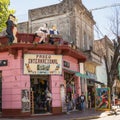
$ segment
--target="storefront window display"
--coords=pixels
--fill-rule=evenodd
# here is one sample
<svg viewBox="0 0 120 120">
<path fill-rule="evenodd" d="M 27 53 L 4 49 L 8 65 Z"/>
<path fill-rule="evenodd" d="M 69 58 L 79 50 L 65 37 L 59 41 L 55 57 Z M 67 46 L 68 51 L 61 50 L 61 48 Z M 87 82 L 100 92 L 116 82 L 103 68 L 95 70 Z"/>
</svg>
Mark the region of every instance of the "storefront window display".
<svg viewBox="0 0 120 120">
<path fill-rule="evenodd" d="M 30 95 L 28 90 L 27 89 L 23 89 L 25 90 L 22 90 L 22 111 L 25 112 L 31 111 L 30 110 L 30 96 L 28 95 Z"/>
</svg>

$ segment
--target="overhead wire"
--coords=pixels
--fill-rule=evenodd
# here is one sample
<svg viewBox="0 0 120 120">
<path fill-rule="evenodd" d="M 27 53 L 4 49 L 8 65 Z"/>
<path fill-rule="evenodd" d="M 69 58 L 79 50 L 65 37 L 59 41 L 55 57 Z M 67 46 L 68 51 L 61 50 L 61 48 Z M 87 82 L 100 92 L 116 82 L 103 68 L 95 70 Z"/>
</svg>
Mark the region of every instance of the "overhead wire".
<svg viewBox="0 0 120 120">
<path fill-rule="evenodd" d="M 99 37 L 97 38 L 100 38 L 100 36 L 104 37 L 104 35 L 96 24 L 95 23 L 95 28 L 97 29 L 94 29 Z"/>
</svg>

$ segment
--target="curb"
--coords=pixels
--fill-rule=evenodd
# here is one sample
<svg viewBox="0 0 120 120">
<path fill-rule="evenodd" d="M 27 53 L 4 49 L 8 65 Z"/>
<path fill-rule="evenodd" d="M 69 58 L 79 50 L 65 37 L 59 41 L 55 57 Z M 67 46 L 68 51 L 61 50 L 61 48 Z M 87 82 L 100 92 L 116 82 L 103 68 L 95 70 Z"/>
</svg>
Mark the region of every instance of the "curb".
<svg viewBox="0 0 120 120">
<path fill-rule="evenodd" d="M 86 120 L 93 119 L 97 119 L 101 117 L 99 116 L 89 116 L 87 117 L 76 118 L 70 119 L 73 120 Z"/>
</svg>

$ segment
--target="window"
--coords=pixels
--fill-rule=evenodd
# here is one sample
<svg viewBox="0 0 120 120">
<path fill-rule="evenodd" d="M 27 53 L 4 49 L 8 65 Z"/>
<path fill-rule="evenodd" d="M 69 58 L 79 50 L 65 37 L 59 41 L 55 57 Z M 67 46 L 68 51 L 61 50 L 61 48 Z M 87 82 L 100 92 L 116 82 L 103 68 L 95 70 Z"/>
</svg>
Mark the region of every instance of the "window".
<svg viewBox="0 0 120 120">
<path fill-rule="evenodd" d="M 87 50 L 87 36 L 86 32 L 84 32 L 84 36 L 83 43 L 83 49 L 86 50 Z"/>
</svg>

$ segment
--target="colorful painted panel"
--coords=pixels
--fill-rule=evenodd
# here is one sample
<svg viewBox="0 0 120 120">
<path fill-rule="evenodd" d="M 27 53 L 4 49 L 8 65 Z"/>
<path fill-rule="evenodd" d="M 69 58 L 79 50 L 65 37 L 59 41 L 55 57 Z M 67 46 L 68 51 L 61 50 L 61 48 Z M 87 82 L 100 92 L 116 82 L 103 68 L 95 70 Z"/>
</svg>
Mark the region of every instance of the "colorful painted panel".
<svg viewBox="0 0 120 120">
<path fill-rule="evenodd" d="M 96 96 L 95 102 L 95 106 L 97 110 L 105 110 L 110 109 L 110 89 L 108 88 L 96 88 L 96 94 L 95 98 Z"/>
</svg>

